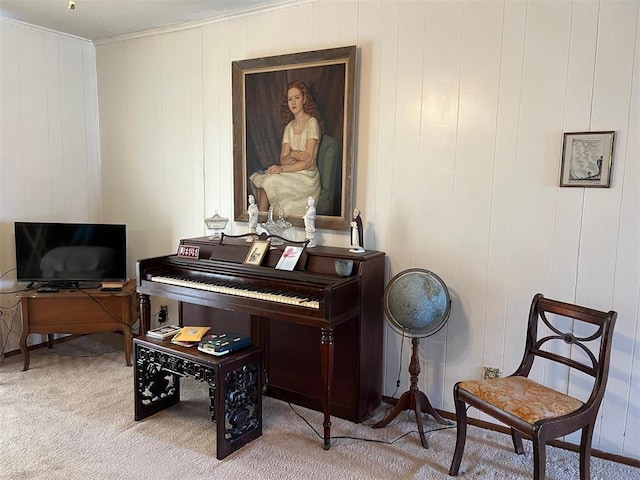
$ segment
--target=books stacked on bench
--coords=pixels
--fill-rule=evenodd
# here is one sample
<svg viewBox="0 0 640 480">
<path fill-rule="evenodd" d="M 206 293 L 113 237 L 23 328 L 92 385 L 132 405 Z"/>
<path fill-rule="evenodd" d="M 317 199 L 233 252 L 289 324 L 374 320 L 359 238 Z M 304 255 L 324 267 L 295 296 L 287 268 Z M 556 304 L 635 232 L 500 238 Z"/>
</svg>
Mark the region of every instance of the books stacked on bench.
<svg viewBox="0 0 640 480">
<path fill-rule="evenodd" d="M 167 325 L 152 329 L 146 332 L 146 336 L 150 338 L 162 340 L 166 340 L 171 338 L 181 331 L 182 327 L 175 325 Z"/>
<path fill-rule="evenodd" d="M 201 340 L 198 344 L 198 350 L 212 355 L 221 356 L 233 352 L 251 345 L 251 338 L 248 336 L 230 332 L 216 335 L 208 335 Z"/>
</svg>

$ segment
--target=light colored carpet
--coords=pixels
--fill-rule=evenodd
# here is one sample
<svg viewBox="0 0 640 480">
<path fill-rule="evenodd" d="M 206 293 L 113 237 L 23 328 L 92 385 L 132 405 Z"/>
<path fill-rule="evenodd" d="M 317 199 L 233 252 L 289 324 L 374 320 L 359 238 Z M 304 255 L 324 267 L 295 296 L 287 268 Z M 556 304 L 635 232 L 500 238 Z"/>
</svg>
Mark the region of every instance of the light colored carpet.
<svg viewBox="0 0 640 480">
<path fill-rule="evenodd" d="M 22 356 L 12 356 L 0 363 L 0 478 L 8 480 L 73 480 L 252 479 L 282 480 L 289 479 L 446 479 L 455 441 L 455 428 L 433 431 L 428 434 L 429 449 L 421 448 L 415 421 L 406 411 L 384 429 L 371 429 L 369 425 L 384 417 L 387 411 L 383 407 L 366 426 L 332 418 L 332 436 L 353 438 L 334 438 L 330 451 L 324 451 L 320 437 L 284 402 L 265 396 L 262 436 L 220 462 L 215 455 L 215 426 L 209 419 L 207 385 L 190 379 L 182 379 L 182 402 L 138 423 L 133 420 L 133 368 L 125 366 L 121 336 L 114 334 L 95 334 L 56 345 L 53 350 L 39 349 L 31 352 L 30 370 L 22 372 Z M 471 426 L 459 478 L 464 479 L 532 479 L 532 456 L 529 442 L 525 442 L 526 456 L 513 453 L 509 436 Z M 549 480 L 578 479 L 578 453 L 550 447 L 548 451 L 547 476 Z M 640 469 L 592 457 L 592 480 L 640 480 Z M 321 413 L 293 406 L 318 431 L 323 430 Z M 441 429 L 439 424 L 426 422 L 426 429 Z"/>
</svg>

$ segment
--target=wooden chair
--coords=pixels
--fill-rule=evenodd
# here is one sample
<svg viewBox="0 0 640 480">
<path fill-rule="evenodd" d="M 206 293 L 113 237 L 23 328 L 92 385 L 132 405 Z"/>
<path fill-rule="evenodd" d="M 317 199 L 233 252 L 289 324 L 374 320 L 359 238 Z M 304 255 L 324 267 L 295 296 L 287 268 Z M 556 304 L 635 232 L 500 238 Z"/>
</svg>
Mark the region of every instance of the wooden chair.
<svg viewBox="0 0 640 480">
<path fill-rule="evenodd" d="M 457 477 L 465 446 L 467 423 L 467 405 L 472 406 L 510 427 L 515 453 L 524 454 L 522 440 L 523 436 L 532 440 L 534 459 L 534 480 L 545 479 L 546 453 L 546 443 L 550 440 L 581 430 L 580 455 L 580 480 L 590 479 L 590 462 L 592 438 L 598 410 L 605 391 L 608 374 L 613 332 L 617 313 L 611 310 L 607 313 L 575 305 L 544 298 L 542 294 L 536 294 L 530 309 L 524 356 L 520 365 L 512 375 L 496 379 L 461 381 L 454 386 L 454 398 L 457 421 L 457 440 L 449 474 Z M 536 360 L 536 369 L 545 358 L 547 368 L 555 368 L 551 362 L 562 365 L 568 375 L 561 378 L 575 379 L 578 374 L 581 380 L 589 377 L 590 395 L 583 401 L 527 378 Z"/>
</svg>

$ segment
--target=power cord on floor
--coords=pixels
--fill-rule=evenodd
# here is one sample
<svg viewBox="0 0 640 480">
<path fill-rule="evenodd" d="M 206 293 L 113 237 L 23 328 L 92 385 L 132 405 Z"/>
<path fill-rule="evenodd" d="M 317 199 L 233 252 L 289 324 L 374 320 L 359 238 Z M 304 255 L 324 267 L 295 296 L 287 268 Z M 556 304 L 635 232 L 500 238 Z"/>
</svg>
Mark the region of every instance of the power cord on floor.
<svg viewBox="0 0 640 480">
<path fill-rule="evenodd" d="M 419 430 L 412 430 L 401 435 L 393 440 L 389 441 L 377 439 L 351 436 L 346 435 L 340 436 L 331 436 L 329 440 L 348 439 L 390 445 L 394 444 L 405 437 L 411 434 L 419 434 Z M 324 436 L 320 434 L 316 428 L 312 426 L 310 422 L 301 414 L 297 411 L 291 403 L 283 398 L 275 392 L 271 392 L 279 399 L 287 403 L 290 408 L 293 412 L 295 414 L 306 423 L 309 427 L 320 439 L 324 439 Z M 456 427 L 455 423 L 438 428 L 429 429 L 424 432 L 426 434 L 443 430 L 451 429 Z M 362 423 L 365 427 L 370 425 Z"/>
</svg>

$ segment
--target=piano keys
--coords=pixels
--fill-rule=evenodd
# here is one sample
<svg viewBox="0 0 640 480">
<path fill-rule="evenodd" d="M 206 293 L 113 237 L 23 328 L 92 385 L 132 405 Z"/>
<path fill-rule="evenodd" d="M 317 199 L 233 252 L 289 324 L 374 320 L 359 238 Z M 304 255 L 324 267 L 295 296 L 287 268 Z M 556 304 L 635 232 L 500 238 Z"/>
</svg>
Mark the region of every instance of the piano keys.
<svg viewBox="0 0 640 480">
<path fill-rule="evenodd" d="M 150 277 L 152 282 L 156 282 L 207 291 L 242 297 L 292 305 L 308 308 L 319 309 L 321 296 L 302 295 L 285 290 L 262 287 L 253 288 L 249 287 L 238 286 L 231 282 L 225 282 L 201 280 L 195 280 L 176 275 L 159 275 Z"/>
<path fill-rule="evenodd" d="M 269 249 L 261 266 L 242 264 L 251 245 L 242 239 L 224 238 L 222 242 L 202 238 L 182 239 L 178 248 L 197 246 L 200 258 L 194 259 L 170 255 L 137 261 L 137 275 L 142 332 L 150 327 L 150 295 L 179 301 L 179 324 L 212 326 L 212 333 L 222 333 L 227 330 L 251 335 L 253 343 L 262 346 L 267 393 L 299 405 L 324 412 L 324 448 L 330 447 L 330 414 L 361 423 L 382 401 L 382 296 L 384 285 L 384 253 L 373 251 L 357 254 L 350 253 L 347 248 L 321 247 L 307 249 L 295 271 L 275 270 L 275 266 L 284 247 Z M 340 259 L 352 260 L 355 264 L 351 276 L 344 278 L 336 275 L 334 262 Z"/>
</svg>

